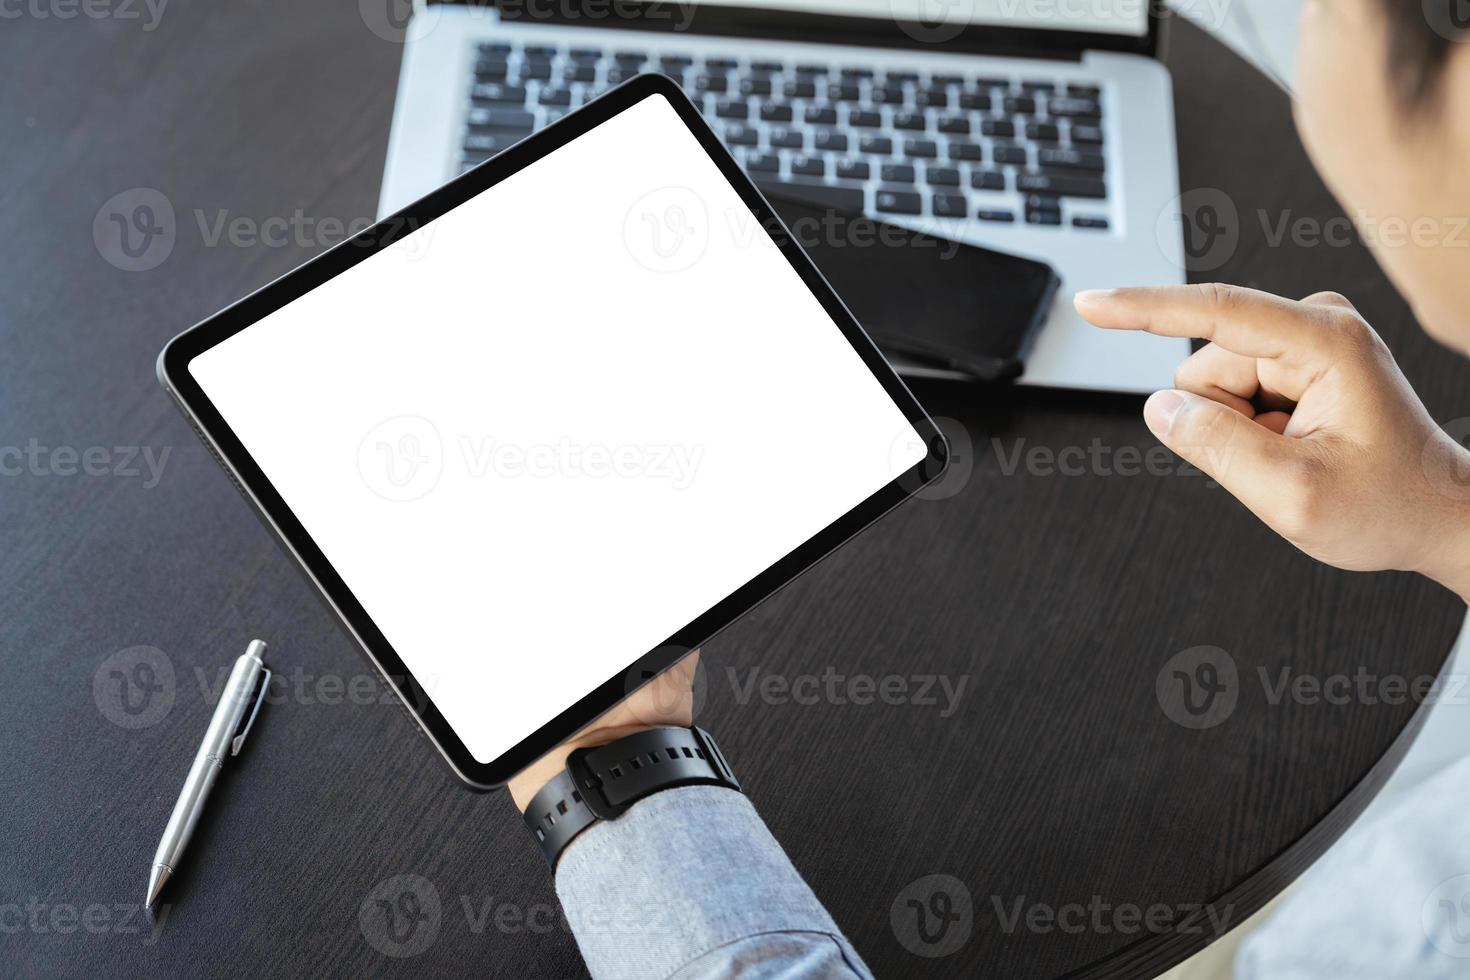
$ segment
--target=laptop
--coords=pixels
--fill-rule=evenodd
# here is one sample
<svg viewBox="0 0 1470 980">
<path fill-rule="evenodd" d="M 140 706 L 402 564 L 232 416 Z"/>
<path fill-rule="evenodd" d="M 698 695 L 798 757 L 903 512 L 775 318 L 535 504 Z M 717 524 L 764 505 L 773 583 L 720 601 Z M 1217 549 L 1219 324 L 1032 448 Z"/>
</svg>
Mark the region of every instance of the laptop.
<svg viewBox="0 0 1470 980">
<path fill-rule="evenodd" d="M 755 182 L 822 206 L 859 211 L 891 223 L 1049 262 L 1063 279 L 1054 308 L 1032 349 L 1021 385 L 1143 393 L 1171 386 L 1175 368 L 1190 352 L 1188 341 L 1088 327 L 1071 309 L 1071 294 L 1085 288 L 1182 283 L 1184 268 L 1171 78 L 1158 58 L 1166 24 L 1158 4 L 1125 0 L 1060 5 L 1053 0 L 708 0 L 647 4 L 634 0 L 502 0 L 498 4 L 421 3 L 399 31 L 405 46 L 379 208 L 383 216 L 399 209 L 603 92 L 643 72 L 662 72 L 677 81 Z M 948 376 L 946 372 L 899 360 L 894 365 L 908 376 Z"/>
</svg>

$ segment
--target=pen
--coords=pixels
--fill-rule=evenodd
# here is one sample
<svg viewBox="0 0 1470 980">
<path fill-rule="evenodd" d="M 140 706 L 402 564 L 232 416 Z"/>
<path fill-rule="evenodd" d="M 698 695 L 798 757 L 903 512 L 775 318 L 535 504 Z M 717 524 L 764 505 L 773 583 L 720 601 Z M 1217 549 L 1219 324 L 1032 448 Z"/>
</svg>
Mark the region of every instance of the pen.
<svg viewBox="0 0 1470 980">
<path fill-rule="evenodd" d="M 226 756 L 238 753 L 263 701 L 271 673 L 264 665 L 265 642 L 255 639 L 235 662 L 159 844 L 150 872 L 145 908 L 154 905 L 165 884 L 178 868 L 178 862 L 202 813 L 208 796 Z"/>
</svg>

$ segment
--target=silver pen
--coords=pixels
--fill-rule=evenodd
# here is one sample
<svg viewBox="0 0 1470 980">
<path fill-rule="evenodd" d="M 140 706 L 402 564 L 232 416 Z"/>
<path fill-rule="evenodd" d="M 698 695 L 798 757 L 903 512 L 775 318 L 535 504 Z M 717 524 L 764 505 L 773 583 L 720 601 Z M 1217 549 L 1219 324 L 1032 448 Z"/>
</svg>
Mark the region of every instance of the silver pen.
<svg viewBox="0 0 1470 980">
<path fill-rule="evenodd" d="M 263 703 L 271 672 L 263 665 L 266 643 L 257 639 L 250 643 L 245 653 L 236 660 L 160 842 L 150 872 L 145 907 L 153 906 L 169 878 L 176 872 L 180 857 L 194 830 L 226 755 L 237 755 Z"/>
</svg>

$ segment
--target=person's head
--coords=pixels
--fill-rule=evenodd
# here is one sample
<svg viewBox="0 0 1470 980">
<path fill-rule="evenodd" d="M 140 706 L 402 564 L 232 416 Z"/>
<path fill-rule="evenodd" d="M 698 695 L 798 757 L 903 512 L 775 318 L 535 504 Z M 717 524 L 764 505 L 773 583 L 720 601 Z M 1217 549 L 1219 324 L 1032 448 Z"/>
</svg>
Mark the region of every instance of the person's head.
<svg viewBox="0 0 1470 980">
<path fill-rule="evenodd" d="M 1464 352 L 1470 349 L 1470 184 L 1470 0 L 1307 0 L 1302 20 L 1297 115 L 1303 138 L 1322 174 L 1432 336 Z"/>
</svg>

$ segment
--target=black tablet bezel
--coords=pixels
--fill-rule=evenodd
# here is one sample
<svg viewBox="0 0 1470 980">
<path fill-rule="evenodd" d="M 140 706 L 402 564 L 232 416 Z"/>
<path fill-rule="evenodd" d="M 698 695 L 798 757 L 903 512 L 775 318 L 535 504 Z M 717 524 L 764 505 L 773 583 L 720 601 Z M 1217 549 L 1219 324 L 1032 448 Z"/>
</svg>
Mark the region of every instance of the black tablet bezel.
<svg viewBox="0 0 1470 980">
<path fill-rule="evenodd" d="M 667 669 L 939 474 L 949 457 L 942 435 L 802 250 L 787 234 L 763 197 L 675 83 L 661 75 L 646 74 L 633 79 L 175 337 L 158 356 L 158 375 L 249 501 L 297 562 L 374 666 L 392 686 L 459 777 L 475 789 L 492 790 L 608 710 L 657 673 Z M 193 358 L 649 96 L 666 98 L 765 229 L 779 229 L 772 239 L 929 448 L 927 458 L 817 534 L 524 739 L 498 758 L 483 764 L 474 758 L 319 548 L 187 370 Z"/>
</svg>

